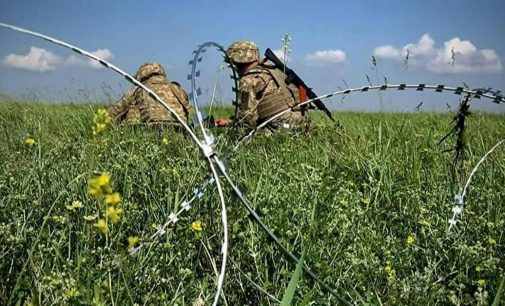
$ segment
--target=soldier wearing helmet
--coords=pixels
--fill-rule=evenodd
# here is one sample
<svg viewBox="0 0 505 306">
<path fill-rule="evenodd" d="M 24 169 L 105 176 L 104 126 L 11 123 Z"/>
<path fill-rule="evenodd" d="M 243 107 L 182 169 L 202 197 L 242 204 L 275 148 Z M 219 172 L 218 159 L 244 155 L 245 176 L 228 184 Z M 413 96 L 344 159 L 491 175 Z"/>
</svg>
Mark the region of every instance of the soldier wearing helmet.
<svg viewBox="0 0 505 306">
<path fill-rule="evenodd" d="M 260 62 L 258 48 L 254 42 L 246 41 L 237 41 L 230 45 L 227 51 L 228 60 L 235 66 L 240 76 L 239 87 L 239 98 L 235 121 L 238 124 L 244 124 L 252 128 L 278 113 L 287 109 L 299 103 L 299 95 L 297 87 L 286 83 L 286 76 L 283 71 L 264 61 Z M 271 130 L 275 130 L 279 128 L 298 128 L 308 124 L 308 120 L 301 111 L 295 111 L 293 110 L 277 118 L 266 126 Z"/>
<path fill-rule="evenodd" d="M 174 116 L 155 100 L 144 90 L 138 87 L 130 89 L 120 100 L 119 102 L 109 107 L 108 112 L 115 122 L 158 124 L 178 125 L 179 123 Z M 186 122 L 188 121 L 190 106 L 187 95 L 183 88 L 177 83 L 168 81 L 164 68 L 159 63 L 144 63 L 138 70 L 135 76 L 137 80 L 152 90 L 176 112 L 181 119 Z"/>
</svg>

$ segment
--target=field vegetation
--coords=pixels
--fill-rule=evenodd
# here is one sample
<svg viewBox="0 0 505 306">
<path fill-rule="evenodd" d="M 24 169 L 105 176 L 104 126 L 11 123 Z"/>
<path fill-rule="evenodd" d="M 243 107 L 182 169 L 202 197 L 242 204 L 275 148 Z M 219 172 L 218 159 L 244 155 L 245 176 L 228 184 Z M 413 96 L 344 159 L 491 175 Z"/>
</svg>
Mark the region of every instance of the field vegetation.
<svg viewBox="0 0 505 306">
<path fill-rule="evenodd" d="M 335 113 L 339 126 L 317 118 L 310 133 L 260 135 L 231 155 L 227 162 L 231 174 L 268 226 L 281 237 L 284 245 L 297 254 L 304 254 L 304 260 L 327 284 L 338 291 L 342 298 L 359 305 L 487 305 L 493 303 L 505 274 L 505 147 L 498 148 L 483 164 L 473 179 L 460 222 L 448 233 L 454 199 L 461 182 L 451 176 L 452 152 L 443 152 L 454 146 L 451 139 L 439 146 L 438 141 L 448 132 L 453 114 L 431 113 L 344 113 Z M 173 131 L 133 126 L 101 128 L 96 105 L 0 104 L 0 304 L 35 305 L 197 305 L 210 304 L 215 290 L 216 271 L 219 267 L 222 235 L 217 194 L 212 187 L 153 244 L 148 239 L 169 217 L 203 180 L 209 170 L 190 138 Z M 230 228 L 230 259 L 224 287 L 223 305 L 277 305 L 281 299 L 296 268 L 249 217 L 227 186 L 226 189 Z M 482 156 L 505 135 L 505 116 L 475 113 L 469 117 L 466 132 L 467 150 L 462 172 L 468 174 Z M 293 298 L 296 305 L 335 305 L 339 303 L 304 273 Z M 242 131 L 215 130 L 219 152 L 229 152 Z M 143 247 L 132 256 L 128 250 L 142 243 Z"/>
</svg>

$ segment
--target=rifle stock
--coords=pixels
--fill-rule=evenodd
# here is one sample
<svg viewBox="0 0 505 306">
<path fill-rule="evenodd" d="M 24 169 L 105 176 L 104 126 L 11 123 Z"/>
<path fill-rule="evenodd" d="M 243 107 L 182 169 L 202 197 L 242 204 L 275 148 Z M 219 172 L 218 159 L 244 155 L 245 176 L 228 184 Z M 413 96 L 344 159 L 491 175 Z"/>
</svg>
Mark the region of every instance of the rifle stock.
<svg viewBox="0 0 505 306">
<path fill-rule="evenodd" d="M 265 59 L 269 60 L 279 69 L 286 72 L 287 78 L 287 82 L 291 83 L 300 88 L 304 93 L 305 99 L 301 97 L 300 102 L 303 102 L 309 99 L 317 98 L 317 96 L 310 87 L 308 87 L 300 77 L 291 69 L 285 66 L 285 65 L 275 54 L 270 48 L 267 48 L 264 55 Z M 334 120 L 331 113 L 325 105 L 321 100 L 316 100 L 312 102 L 318 109 L 322 111 L 333 121 Z"/>
</svg>

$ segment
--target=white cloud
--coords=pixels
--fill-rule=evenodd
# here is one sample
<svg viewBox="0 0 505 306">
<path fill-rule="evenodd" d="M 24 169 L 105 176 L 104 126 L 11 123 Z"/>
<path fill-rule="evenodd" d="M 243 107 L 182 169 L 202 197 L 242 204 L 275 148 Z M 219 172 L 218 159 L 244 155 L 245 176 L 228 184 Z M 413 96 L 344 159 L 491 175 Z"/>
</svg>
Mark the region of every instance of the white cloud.
<svg viewBox="0 0 505 306">
<path fill-rule="evenodd" d="M 110 50 L 108 49 L 99 49 L 91 53 L 94 55 L 104 60 L 108 61 L 114 58 L 114 56 Z M 103 66 L 98 62 L 90 59 L 89 62 L 90 66 L 97 69 L 103 68 Z"/>
<path fill-rule="evenodd" d="M 86 59 L 82 57 L 74 55 L 70 55 L 65 62 L 66 65 L 77 65 L 90 67 L 96 69 L 100 69 L 104 67 L 98 62 L 94 60 L 90 59 Z M 114 58 L 114 56 L 110 50 L 108 49 L 99 49 L 90 53 L 104 60 L 108 61 Z"/>
<path fill-rule="evenodd" d="M 374 49 L 374 56 L 380 58 L 395 59 L 400 57 L 400 51 L 392 46 L 390 45 L 384 45 L 386 46 L 381 46 Z"/>
<path fill-rule="evenodd" d="M 320 50 L 309 54 L 307 54 L 305 58 L 307 62 L 311 63 L 320 64 L 332 64 L 341 63 L 345 61 L 346 59 L 346 54 L 344 51 L 340 50 Z"/>
<path fill-rule="evenodd" d="M 417 43 L 410 43 L 403 47 L 402 52 L 402 56 L 406 56 L 408 50 L 410 56 L 416 57 L 421 56 L 432 56 L 435 52 L 435 42 L 428 33 L 422 35 L 422 36 Z"/>
<path fill-rule="evenodd" d="M 411 66 L 424 69 L 436 73 L 464 73 L 487 72 L 498 72 L 503 69 L 501 61 L 495 51 L 490 49 L 478 49 L 472 42 L 455 37 L 445 42 L 443 47 L 437 48 L 434 41 L 429 34 L 424 34 L 417 43 L 409 43 L 400 49 L 390 45 L 381 46 L 374 49 L 374 55 L 379 58 L 387 59 L 391 59 L 399 61 L 404 61 L 408 53 L 408 65 Z"/>
<path fill-rule="evenodd" d="M 13 54 L 8 55 L 4 58 L 3 63 L 8 66 L 26 70 L 42 72 L 51 71 L 56 69 L 56 66 L 62 63 L 62 59 L 58 56 L 44 49 L 35 47 L 31 47 L 29 52 L 25 55 L 21 55 Z"/>
<path fill-rule="evenodd" d="M 102 65 L 94 60 L 88 59 L 74 55 L 70 55 L 65 59 L 44 49 L 35 47 L 31 47 L 28 53 L 24 55 L 11 54 L 6 56 L 3 60 L 4 65 L 20 69 L 42 72 L 52 71 L 63 65 L 70 66 L 77 65 L 75 66 L 90 67 L 96 69 L 102 68 Z M 99 49 L 90 53 L 107 61 L 115 57 L 109 49 Z"/>
<path fill-rule="evenodd" d="M 480 50 L 468 40 L 461 40 L 457 37 L 443 43 L 445 48 L 438 50 L 436 57 L 428 63 L 428 70 L 438 73 L 458 73 L 481 72 L 499 72 L 503 68 L 500 59 L 494 50 L 488 49 L 484 49 Z"/>
</svg>

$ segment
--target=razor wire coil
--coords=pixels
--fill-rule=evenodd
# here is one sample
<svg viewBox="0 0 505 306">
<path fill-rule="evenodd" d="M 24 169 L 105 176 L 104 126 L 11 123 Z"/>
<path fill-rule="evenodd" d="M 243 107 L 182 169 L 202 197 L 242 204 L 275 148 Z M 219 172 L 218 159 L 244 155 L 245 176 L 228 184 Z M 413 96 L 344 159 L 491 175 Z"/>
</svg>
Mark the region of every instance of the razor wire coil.
<svg viewBox="0 0 505 306">
<path fill-rule="evenodd" d="M 83 49 L 76 46 L 43 34 L 8 24 L 0 23 L 0 26 L 11 30 L 39 38 L 43 39 L 49 42 L 69 49 L 76 53 L 87 57 L 98 62 L 103 66 L 121 75 L 130 83 L 141 88 L 149 94 L 149 96 L 162 105 L 168 112 L 172 114 L 181 125 L 190 135 L 192 139 L 200 149 L 207 160 L 217 187 L 222 209 L 223 237 L 222 253 L 223 259 L 221 266 L 221 272 L 218 278 L 216 292 L 213 305 L 217 305 L 222 289 L 226 265 L 228 243 L 226 205 L 225 206 L 224 197 L 218 174 L 215 169 L 211 158 L 214 154 L 212 147 L 207 138 L 203 144 L 191 129 L 174 110 L 153 91 L 134 78 L 133 76 L 125 72 L 116 66 L 101 58 Z M 171 222 L 177 222 L 177 217 L 173 212 L 170 216 Z"/>
<path fill-rule="evenodd" d="M 42 34 L 0 22 L 0 26 L 6 28 L 40 38 L 63 47 L 68 48 L 77 53 L 97 61 L 103 66 L 123 76 L 128 82 L 145 90 L 149 96 L 158 102 L 178 120 L 200 149 L 207 160 L 211 171 L 211 177 L 206 179 L 203 184 L 193 190 L 193 196 L 188 200 L 182 200 L 179 210 L 170 214 L 166 223 L 159 227 L 149 240 L 153 240 L 165 233 L 167 227 L 178 222 L 180 215 L 192 208 L 193 202 L 202 197 L 208 186 L 216 183 L 221 204 L 224 241 L 222 245 L 223 259 L 213 306 L 217 304 L 224 280 L 226 265 L 227 247 L 228 249 L 226 206 L 218 172 L 222 174 L 237 196 L 248 211 L 268 234 L 294 262 L 299 262 L 298 258 L 283 246 L 275 235 L 261 220 L 238 187 L 234 184 L 222 161 L 213 149 L 214 139 L 211 133 L 204 128 L 203 117 L 198 105 L 198 97 L 201 93 L 196 81 L 200 74 L 196 64 L 202 61 L 201 54 L 205 52 L 207 47 L 214 47 L 220 52 L 226 53 L 218 43 L 208 42 L 199 46 L 192 61 L 192 71 L 190 76 L 192 89 L 190 97 L 195 106 L 197 122 L 200 127 L 204 140 L 199 139 L 190 127 L 154 92 L 146 87 L 132 76 L 110 63 L 78 47 Z M 231 151 L 235 152 L 242 144 L 251 140 L 258 131 L 274 120 L 292 110 L 318 100 L 323 100 L 340 95 L 346 96 L 352 93 L 375 91 L 381 91 L 395 89 L 399 90 L 414 89 L 418 91 L 431 90 L 438 92 L 452 92 L 459 95 L 465 93 L 477 99 L 482 97 L 489 99 L 498 104 L 504 103 L 505 99 L 500 93 L 500 91 L 494 92 L 481 89 L 470 90 L 462 87 L 452 87 L 443 85 L 409 84 L 399 84 L 393 85 L 385 84 L 374 86 L 365 86 L 336 91 L 302 102 L 271 117 L 252 130 L 238 141 Z M 497 144 L 483 157 L 472 171 L 462 193 L 456 196 L 456 203 L 463 203 L 467 188 L 474 173 L 487 156 L 505 141 L 503 140 Z M 305 264 L 304 270 L 321 285 L 332 293 L 341 303 L 350 304 L 337 293 L 323 282 L 318 279 Z M 236 83 L 233 91 L 237 92 L 237 76 L 232 67 L 232 77 Z M 137 248 L 132 250 L 132 254 L 137 252 L 146 244 L 141 244 Z"/>
</svg>

